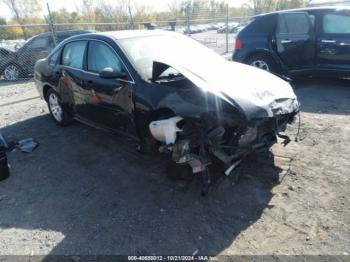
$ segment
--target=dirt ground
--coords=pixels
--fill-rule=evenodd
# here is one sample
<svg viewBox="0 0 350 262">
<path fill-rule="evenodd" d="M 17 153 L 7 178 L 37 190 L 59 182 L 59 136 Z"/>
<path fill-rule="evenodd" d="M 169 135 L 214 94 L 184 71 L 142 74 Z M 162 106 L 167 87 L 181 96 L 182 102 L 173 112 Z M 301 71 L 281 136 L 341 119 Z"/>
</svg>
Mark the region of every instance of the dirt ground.
<svg viewBox="0 0 350 262">
<path fill-rule="evenodd" d="M 295 83 L 295 90 L 302 104 L 300 140 L 285 147 L 279 144 L 273 147 L 273 154 L 254 155 L 246 159 L 240 167 L 241 181 L 235 185 L 230 178 L 215 185 L 208 197 L 201 197 L 199 179 L 187 180 L 174 179 L 174 173 L 178 172 L 166 157 L 143 155 L 136 152 L 134 143 L 124 137 L 109 134 L 77 123 L 65 128 L 58 127 L 50 118 L 45 103 L 39 99 L 33 83 L 0 84 L 0 131 L 9 142 L 31 137 L 41 144 L 31 155 L 16 151 L 8 154 L 11 171 L 10 178 L 0 183 L 0 255 L 30 255 L 63 254 L 67 255 L 146 254 L 204 254 L 208 255 L 233 254 L 309 254 L 346 255 L 350 253 L 350 83 L 318 80 Z M 297 130 L 297 124 L 289 128 L 288 133 L 293 137 Z"/>
</svg>

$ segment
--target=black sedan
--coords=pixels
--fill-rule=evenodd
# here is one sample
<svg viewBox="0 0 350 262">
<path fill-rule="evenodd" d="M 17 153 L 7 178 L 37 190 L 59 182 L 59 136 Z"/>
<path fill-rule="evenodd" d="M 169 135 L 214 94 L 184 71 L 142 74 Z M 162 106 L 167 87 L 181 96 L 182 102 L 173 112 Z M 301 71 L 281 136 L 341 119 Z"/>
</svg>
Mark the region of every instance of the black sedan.
<svg viewBox="0 0 350 262">
<path fill-rule="evenodd" d="M 170 154 L 176 163 L 191 165 L 193 173 L 202 174 L 203 189 L 204 194 L 210 182 L 208 167 L 215 159 L 225 163 L 225 175 L 230 175 L 244 156 L 256 150 L 264 149 L 276 142 L 276 136 L 285 129 L 287 124 L 293 121 L 299 109 L 299 103 L 290 85 L 278 77 L 262 70 L 238 63 L 227 61 L 201 44 L 190 38 L 174 32 L 158 31 L 122 31 L 83 35 L 69 38 L 54 49 L 50 56 L 37 62 L 35 68 L 35 83 L 40 94 L 47 102 L 53 119 L 60 125 L 66 126 L 74 119 L 93 126 L 122 132 L 140 141 L 140 150 L 145 151 L 159 150 Z"/>
</svg>

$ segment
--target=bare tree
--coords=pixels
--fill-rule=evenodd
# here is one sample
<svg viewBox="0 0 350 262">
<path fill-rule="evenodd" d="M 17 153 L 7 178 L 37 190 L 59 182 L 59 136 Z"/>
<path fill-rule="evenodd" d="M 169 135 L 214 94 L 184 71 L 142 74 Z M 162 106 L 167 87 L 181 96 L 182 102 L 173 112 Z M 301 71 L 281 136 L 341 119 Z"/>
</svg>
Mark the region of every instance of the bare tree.
<svg viewBox="0 0 350 262">
<path fill-rule="evenodd" d="M 276 0 L 251 0 L 252 6 L 253 4 L 254 14 L 258 14 L 275 10 L 277 2 Z"/>
<path fill-rule="evenodd" d="M 178 0 L 170 0 L 168 4 L 168 8 L 170 13 L 171 19 L 176 20 L 180 11 L 180 6 Z"/>
<path fill-rule="evenodd" d="M 258 14 L 271 11 L 277 10 L 281 10 L 285 9 L 294 8 L 304 7 L 305 5 L 305 0 L 251 0 L 252 6 L 253 4 L 254 14 Z"/>
<path fill-rule="evenodd" d="M 21 27 L 23 34 L 24 38 L 27 38 L 27 34 L 26 29 L 24 25 L 27 18 L 35 16 L 42 8 L 40 4 L 37 0 L 0 0 L 2 2 L 9 8 L 14 17 L 14 18 Z"/>
<path fill-rule="evenodd" d="M 96 19 L 94 7 L 95 5 L 95 1 L 93 0 L 82 0 L 80 4 L 76 6 L 76 9 L 80 11 L 79 12 L 85 21 L 86 22 L 95 22 Z"/>
</svg>

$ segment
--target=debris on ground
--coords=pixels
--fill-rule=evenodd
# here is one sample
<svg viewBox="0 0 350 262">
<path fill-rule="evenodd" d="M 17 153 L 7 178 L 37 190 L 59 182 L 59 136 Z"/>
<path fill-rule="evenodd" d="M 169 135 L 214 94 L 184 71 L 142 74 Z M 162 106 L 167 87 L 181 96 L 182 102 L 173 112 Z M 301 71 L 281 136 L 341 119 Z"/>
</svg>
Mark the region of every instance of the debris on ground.
<svg viewBox="0 0 350 262">
<path fill-rule="evenodd" d="M 38 141 L 37 143 L 33 138 L 29 138 L 27 139 L 21 140 L 16 143 L 16 148 L 17 148 L 23 152 L 26 153 L 30 153 L 34 151 L 39 145 Z"/>
</svg>

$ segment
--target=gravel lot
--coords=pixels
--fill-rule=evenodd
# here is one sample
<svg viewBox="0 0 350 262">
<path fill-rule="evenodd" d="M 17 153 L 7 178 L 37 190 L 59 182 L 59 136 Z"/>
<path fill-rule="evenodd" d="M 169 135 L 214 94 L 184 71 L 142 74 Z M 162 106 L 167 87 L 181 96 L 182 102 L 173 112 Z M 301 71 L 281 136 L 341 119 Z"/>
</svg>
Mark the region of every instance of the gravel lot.
<svg viewBox="0 0 350 262">
<path fill-rule="evenodd" d="M 192 33 L 191 37 L 202 43 L 216 52 L 220 54 L 224 54 L 226 51 L 226 34 L 218 34 L 215 30 L 211 30 L 209 31 L 201 33 L 193 34 Z M 230 54 L 228 54 L 228 58 L 231 58 L 233 49 L 234 48 L 235 34 L 230 33 L 228 37 L 228 50 Z"/>
<path fill-rule="evenodd" d="M 66 128 L 59 127 L 50 119 L 45 103 L 39 99 L 33 84 L 29 82 L 14 84 L 0 83 L 0 130 L 8 141 L 33 137 L 41 144 L 31 155 L 15 151 L 9 154 L 11 177 L 0 184 L 0 255 L 61 254 L 191 254 L 195 252 L 199 254 L 323 254 L 341 255 L 350 253 L 350 213 L 349 209 L 350 167 L 350 91 L 349 82 L 329 82 L 323 81 L 306 81 L 296 84 L 296 91 L 303 105 L 300 139 L 299 143 L 291 142 L 286 148 L 279 145 L 273 147 L 273 154 L 255 155 L 245 160 L 240 168 L 242 176 L 240 183 L 234 185 L 229 178 L 216 185 L 208 197 L 200 197 L 199 179 L 179 180 L 174 178 L 178 171 L 167 158 L 160 156 L 139 155 L 135 150 L 135 144 L 124 137 L 120 137 L 76 123 Z M 296 131 L 296 124 L 287 131 L 293 135 Z"/>
</svg>

